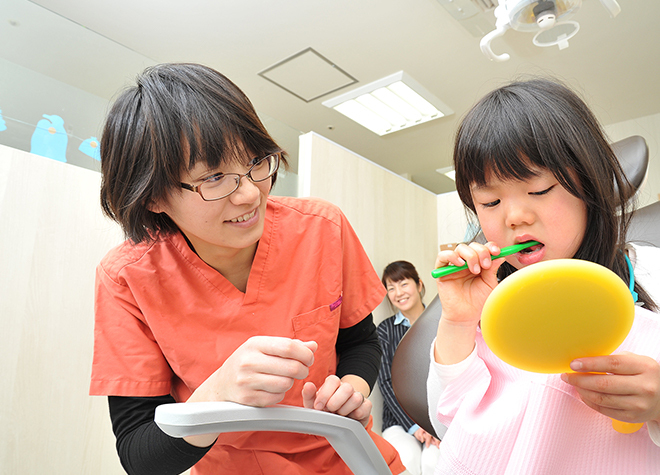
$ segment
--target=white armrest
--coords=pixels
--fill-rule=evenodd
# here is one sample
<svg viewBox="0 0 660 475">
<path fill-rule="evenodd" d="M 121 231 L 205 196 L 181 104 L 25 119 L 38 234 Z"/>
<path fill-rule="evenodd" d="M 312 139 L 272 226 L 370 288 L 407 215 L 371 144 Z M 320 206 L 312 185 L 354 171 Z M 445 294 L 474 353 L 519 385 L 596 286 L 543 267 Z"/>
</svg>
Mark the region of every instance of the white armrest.
<svg viewBox="0 0 660 475">
<path fill-rule="evenodd" d="M 361 475 L 390 475 L 391 471 L 373 441 L 360 423 L 352 419 L 334 414 L 299 407 L 281 406 L 262 408 L 247 406 L 229 402 L 200 402 L 190 403 L 165 404 L 156 408 L 155 422 L 168 435 L 179 438 L 187 436 L 209 433 L 223 433 L 243 431 L 271 431 L 290 432 L 324 436 L 354 473 Z"/>
</svg>

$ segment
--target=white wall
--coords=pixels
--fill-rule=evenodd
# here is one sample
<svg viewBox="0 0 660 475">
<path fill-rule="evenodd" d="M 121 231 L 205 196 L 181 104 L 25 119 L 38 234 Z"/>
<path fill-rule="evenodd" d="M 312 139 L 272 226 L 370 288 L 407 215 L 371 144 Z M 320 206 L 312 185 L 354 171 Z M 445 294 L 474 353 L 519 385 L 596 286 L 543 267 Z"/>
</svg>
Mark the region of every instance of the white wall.
<svg viewBox="0 0 660 475">
<path fill-rule="evenodd" d="M 0 145 L 0 315 L 2 330 L 0 334 L 0 373 L 4 379 L 0 395 L 0 465 L 2 473 L 113 474 L 124 473 L 118 461 L 105 398 L 88 396 L 93 340 L 93 299 L 94 269 L 105 253 L 122 239 L 120 229 L 101 215 L 99 200 L 100 175 L 96 172 Z"/>
</svg>

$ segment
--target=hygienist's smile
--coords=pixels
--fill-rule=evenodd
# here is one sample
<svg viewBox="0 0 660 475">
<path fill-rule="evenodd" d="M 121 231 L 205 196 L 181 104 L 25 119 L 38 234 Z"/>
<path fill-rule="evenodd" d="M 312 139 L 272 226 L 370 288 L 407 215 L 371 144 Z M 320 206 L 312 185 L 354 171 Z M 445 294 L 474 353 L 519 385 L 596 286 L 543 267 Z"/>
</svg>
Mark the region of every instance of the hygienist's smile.
<svg viewBox="0 0 660 475">
<path fill-rule="evenodd" d="M 254 219 L 258 211 L 258 208 L 256 208 L 250 212 L 236 218 L 231 219 L 225 222 L 236 223 L 240 223 L 244 225 L 250 226 L 254 224 L 258 221 L 258 217 Z"/>
</svg>

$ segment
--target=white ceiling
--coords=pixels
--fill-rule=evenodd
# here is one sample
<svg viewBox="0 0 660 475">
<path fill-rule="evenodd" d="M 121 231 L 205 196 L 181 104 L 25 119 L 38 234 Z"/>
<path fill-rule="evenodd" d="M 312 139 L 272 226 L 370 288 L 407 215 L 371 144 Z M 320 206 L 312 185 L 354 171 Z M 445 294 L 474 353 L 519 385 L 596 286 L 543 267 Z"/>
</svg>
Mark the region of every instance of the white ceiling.
<svg viewBox="0 0 660 475">
<path fill-rule="evenodd" d="M 147 64 L 176 61 L 200 62 L 220 70 L 244 90 L 261 113 L 304 133 L 312 130 L 438 193 L 452 188 L 452 182 L 434 171 L 451 164 L 452 137 L 460 118 L 478 98 L 496 86 L 528 74 L 552 75 L 572 85 L 589 102 L 604 125 L 660 112 L 660 2 L 653 0 L 618 0 L 623 11 L 613 20 L 597 0 L 585 0 L 574 18 L 582 27 L 566 49 L 534 47 L 531 34 L 510 31 L 492 44 L 496 53 L 510 52 L 511 61 L 494 64 L 481 54 L 478 40 L 441 5 L 453 0 L 182 0 L 2 0 L 5 20 L 17 23 L 12 31 L 21 42 L 4 48 L 5 57 L 24 66 L 39 67 L 51 76 L 107 99 Z M 456 112 L 453 116 L 380 137 L 320 104 L 323 100 L 403 69 Z M 359 81 L 331 95 L 306 102 L 282 89 L 257 74 L 309 46 Z M 69 38 L 59 34 L 60 46 L 64 40 L 68 54 L 50 55 L 48 43 L 34 44 L 33 35 L 53 27 L 53 12 L 62 17 L 57 20 L 73 26 Z M 39 24 L 39 11 L 49 10 L 47 20 Z"/>
</svg>

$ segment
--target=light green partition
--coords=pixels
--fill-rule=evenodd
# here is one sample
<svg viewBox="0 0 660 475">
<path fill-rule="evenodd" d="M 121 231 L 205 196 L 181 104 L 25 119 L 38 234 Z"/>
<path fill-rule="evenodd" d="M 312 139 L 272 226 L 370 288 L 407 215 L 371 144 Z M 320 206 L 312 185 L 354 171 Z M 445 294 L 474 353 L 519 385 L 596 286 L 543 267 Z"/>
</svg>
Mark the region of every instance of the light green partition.
<svg viewBox="0 0 660 475">
<path fill-rule="evenodd" d="M 88 396 L 93 340 L 93 292 L 95 267 L 106 252 L 123 239 L 119 228 L 102 216 L 99 204 L 100 173 L 0 145 L 0 321 L 1 373 L 4 387 L 0 393 L 0 472 L 10 474 L 124 474 L 115 451 L 106 398 Z"/>
</svg>

